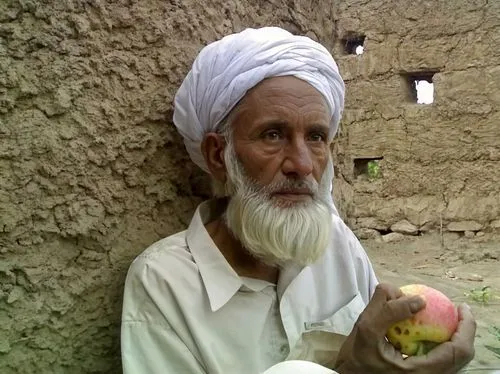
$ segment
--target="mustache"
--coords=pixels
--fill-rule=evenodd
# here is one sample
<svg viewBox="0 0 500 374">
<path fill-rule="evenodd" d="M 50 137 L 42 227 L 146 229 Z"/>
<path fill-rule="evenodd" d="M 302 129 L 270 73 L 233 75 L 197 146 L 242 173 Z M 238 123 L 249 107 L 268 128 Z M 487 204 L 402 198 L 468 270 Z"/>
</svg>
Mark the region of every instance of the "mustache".
<svg viewBox="0 0 500 374">
<path fill-rule="evenodd" d="M 253 181 L 252 185 L 257 188 L 255 192 L 263 193 L 269 196 L 275 193 L 286 191 L 294 191 L 299 190 L 312 195 L 317 195 L 319 191 L 319 184 L 314 180 L 300 180 L 291 178 L 287 178 L 279 181 L 273 182 L 269 184 L 264 186 L 260 185 L 255 181 Z"/>
</svg>

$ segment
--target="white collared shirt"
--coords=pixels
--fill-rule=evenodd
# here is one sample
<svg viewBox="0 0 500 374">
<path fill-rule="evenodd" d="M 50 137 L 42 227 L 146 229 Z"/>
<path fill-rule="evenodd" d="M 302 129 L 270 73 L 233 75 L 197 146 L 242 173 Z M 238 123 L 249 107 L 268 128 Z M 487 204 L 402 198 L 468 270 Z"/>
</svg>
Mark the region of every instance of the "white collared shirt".
<svg viewBox="0 0 500 374">
<path fill-rule="evenodd" d="M 221 206 L 215 199 L 199 205 L 187 230 L 158 241 L 136 258 L 130 267 L 125 284 L 121 336 L 122 361 L 124 374 L 219 374 L 259 374 L 276 363 L 286 359 L 309 360 L 328 366 L 333 362 L 343 340 L 368 302 L 377 283 L 372 267 L 358 240 L 338 216 L 332 215 L 332 240 L 323 257 L 312 265 L 302 268 L 290 264 L 281 270 L 277 286 L 265 281 L 238 276 L 215 245 L 204 226 L 221 213 Z"/>
</svg>

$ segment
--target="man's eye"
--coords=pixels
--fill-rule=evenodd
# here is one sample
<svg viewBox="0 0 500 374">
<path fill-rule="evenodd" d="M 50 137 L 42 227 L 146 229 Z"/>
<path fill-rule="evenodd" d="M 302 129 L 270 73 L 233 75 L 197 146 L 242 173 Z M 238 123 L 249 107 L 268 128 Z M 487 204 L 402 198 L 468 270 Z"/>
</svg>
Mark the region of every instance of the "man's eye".
<svg viewBox="0 0 500 374">
<path fill-rule="evenodd" d="M 309 139 L 314 142 L 324 142 L 326 139 L 326 134 L 320 133 L 312 133 L 311 135 L 310 133 Z"/>
<path fill-rule="evenodd" d="M 272 130 L 265 132 L 263 135 L 264 139 L 269 140 L 278 140 L 282 137 L 280 132 L 276 130 Z"/>
</svg>

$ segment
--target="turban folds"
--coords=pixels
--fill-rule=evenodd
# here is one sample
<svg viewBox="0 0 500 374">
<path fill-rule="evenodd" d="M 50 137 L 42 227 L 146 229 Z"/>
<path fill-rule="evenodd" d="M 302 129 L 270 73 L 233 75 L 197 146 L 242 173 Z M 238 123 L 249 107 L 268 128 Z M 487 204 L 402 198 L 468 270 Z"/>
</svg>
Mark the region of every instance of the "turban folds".
<svg viewBox="0 0 500 374">
<path fill-rule="evenodd" d="M 208 172 L 200 147 L 205 133 L 216 131 L 218 126 L 241 99 L 247 91 L 266 78 L 281 76 L 294 76 L 307 82 L 317 89 L 324 97 L 331 113 L 329 140 L 333 138 L 337 130 L 344 101 L 344 84 L 334 59 L 325 47 L 307 37 L 294 35 L 278 27 L 265 27 L 257 29 L 247 29 L 239 33 L 229 35 L 204 47 L 195 60 L 192 67 L 175 96 L 173 121 L 183 138 L 187 150 L 192 160 L 204 170 Z"/>
</svg>

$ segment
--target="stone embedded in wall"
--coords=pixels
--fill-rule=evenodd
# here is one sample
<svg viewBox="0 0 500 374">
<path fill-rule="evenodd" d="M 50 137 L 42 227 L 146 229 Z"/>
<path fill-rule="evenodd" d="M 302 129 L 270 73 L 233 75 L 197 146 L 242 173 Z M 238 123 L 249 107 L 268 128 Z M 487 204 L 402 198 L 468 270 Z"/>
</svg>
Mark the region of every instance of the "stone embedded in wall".
<svg viewBox="0 0 500 374">
<path fill-rule="evenodd" d="M 385 235 L 382 235 L 381 240 L 386 243 L 398 242 L 399 241 L 403 240 L 405 237 L 406 236 L 400 233 L 393 232 Z"/>
<path fill-rule="evenodd" d="M 391 231 L 403 234 L 410 235 L 418 235 L 419 231 L 417 227 L 406 220 L 402 220 L 390 226 Z"/>
<path fill-rule="evenodd" d="M 476 236 L 474 235 L 476 235 L 474 231 L 466 231 L 465 230 L 464 235 L 466 238 L 472 238 Z"/>
<path fill-rule="evenodd" d="M 491 221 L 490 225 L 492 228 L 499 229 L 500 227 L 500 218 L 499 220 L 495 220 Z"/>
<path fill-rule="evenodd" d="M 461 238 L 461 232 L 457 232 L 443 231 L 441 235 L 442 235 L 443 239 L 443 242 L 447 243 L 456 241 L 457 240 Z"/>
<path fill-rule="evenodd" d="M 358 239 L 364 240 L 369 239 L 375 239 L 381 236 L 380 232 L 378 230 L 367 228 L 358 228 L 360 229 L 353 230 L 354 234 L 356 235 Z"/>
<path fill-rule="evenodd" d="M 435 229 L 439 229 L 439 224 L 437 224 L 434 222 L 427 222 L 419 227 L 418 230 L 423 233 L 425 233 L 431 231 Z"/>
<path fill-rule="evenodd" d="M 457 222 L 450 222 L 446 227 L 448 231 L 458 232 L 462 232 L 469 231 L 473 232 L 481 230 L 483 227 L 483 225 L 475 221 L 461 221 Z"/>
<path fill-rule="evenodd" d="M 356 227 L 360 228 L 364 228 L 377 230 L 380 231 L 384 231 L 388 229 L 388 225 L 381 221 L 373 217 L 361 217 L 356 219 Z"/>
<path fill-rule="evenodd" d="M 445 208 L 445 204 L 442 198 L 437 196 L 424 196 L 416 195 L 408 197 L 386 198 L 381 197 L 376 194 L 357 194 L 353 209 L 353 215 L 359 222 L 356 227 L 363 227 L 374 228 L 378 230 L 388 230 L 391 224 L 400 220 L 405 219 L 412 224 L 418 227 L 425 225 L 428 230 L 434 227 L 439 227 L 441 213 Z M 385 174 L 382 189 L 391 195 L 395 195 L 403 191 L 405 187 L 396 185 L 398 178 L 390 179 L 390 184 L 385 182 Z"/>
</svg>

